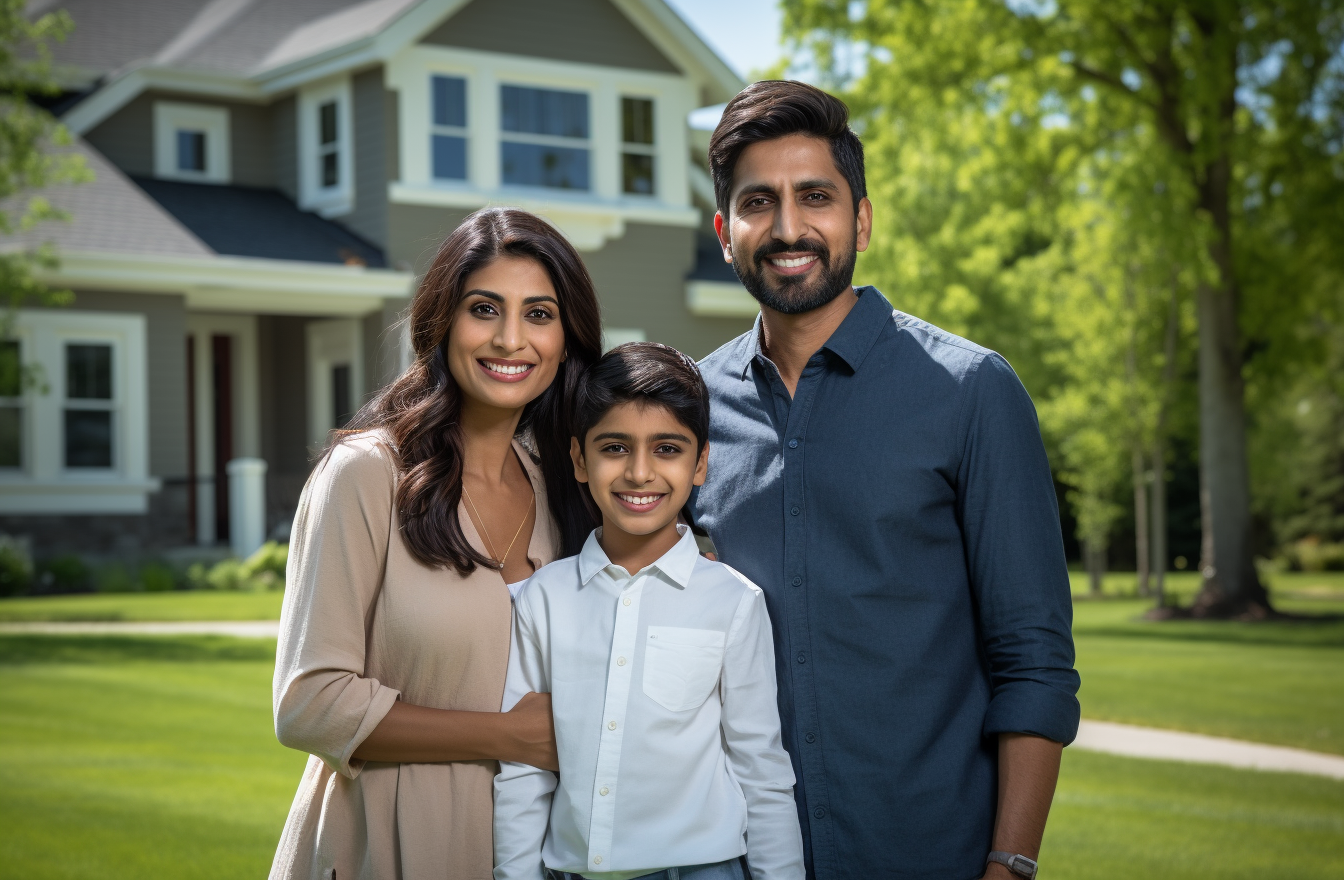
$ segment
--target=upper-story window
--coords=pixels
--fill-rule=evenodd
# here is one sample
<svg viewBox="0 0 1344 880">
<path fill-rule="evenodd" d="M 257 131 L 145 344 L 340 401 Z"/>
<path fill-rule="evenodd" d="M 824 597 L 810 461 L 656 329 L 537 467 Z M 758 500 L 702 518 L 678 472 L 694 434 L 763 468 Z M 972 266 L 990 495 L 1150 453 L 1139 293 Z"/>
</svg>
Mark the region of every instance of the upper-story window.
<svg viewBox="0 0 1344 880">
<path fill-rule="evenodd" d="M 432 177 L 437 180 L 465 180 L 467 176 L 467 113 L 466 80 L 460 77 L 436 75 L 431 78 L 431 155 Z"/>
<path fill-rule="evenodd" d="M 345 78 L 307 87 L 300 91 L 298 104 L 299 198 L 300 207 L 327 216 L 346 214 L 353 208 L 353 184 L 352 105 L 349 79 Z"/>
<path fill-rule="evenodd" d="M 23 466 L 23 425 L 24 409 L 22 395 L 22 373 L 21 348 L 18 340 L 0 340 L 0 468 L 19 468 Z"/>
<path fill-rule="evenodd" d="M 642 98 L 622 97 L 622 182 L 623 192 L 628 194 L 651 195 L 655 194 L 655 153 L 654 104 L 653 100 Z"/>
<path fill-rule="evenodd" d="M 325 189 L 339 186 L 341 179 L 340 168 L 339 105 L 336 100 L 321 103 L 318 107 L 319 159 L 320 186 Z"/>
<path fill-rule="evenodd" d="M 230 179 L 229 113 L 227 109 L 205 105 L 160 101 L 154 104 L 155 174 L 161 178 L 214 183 L 227 183 Z"/>
<path fill-rule="evenodd" d="M 501 177 L 504 184 L 580 190 L 590 190 L 590 138 L 589 97 L 587 93 L 505 85 L 501 89 Z"/>
</svg>

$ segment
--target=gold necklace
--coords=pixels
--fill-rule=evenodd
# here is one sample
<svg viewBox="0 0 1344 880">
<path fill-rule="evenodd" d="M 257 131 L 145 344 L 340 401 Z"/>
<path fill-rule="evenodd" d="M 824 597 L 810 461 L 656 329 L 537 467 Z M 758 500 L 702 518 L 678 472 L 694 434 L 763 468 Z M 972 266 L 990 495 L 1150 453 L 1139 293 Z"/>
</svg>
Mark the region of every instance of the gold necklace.
<svg viewBox="0 0 1344 880">
<path fill-rule="evenodd" d="M 508 546 L 503 557 L 496 557 L 493 545 L 483 520 L 471 497 L 464 480 L 462 486 L 464 495 L 480 527 L 481 534 L 485 541 L 492 557 L 496 560 L 501 571 L 508 556 L 516 542 L 532 511 L 532 507 L 535 502 L 535 493 L 533 493 L 523 519 Z"/>
</svg>

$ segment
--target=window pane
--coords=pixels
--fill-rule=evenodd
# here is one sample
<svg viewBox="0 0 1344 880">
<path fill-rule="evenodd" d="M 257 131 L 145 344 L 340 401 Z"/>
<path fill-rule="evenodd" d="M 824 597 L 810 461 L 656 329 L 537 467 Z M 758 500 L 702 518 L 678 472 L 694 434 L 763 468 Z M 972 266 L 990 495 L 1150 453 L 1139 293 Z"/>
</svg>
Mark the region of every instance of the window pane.
<svg viewBox="0 0 1344 880">
<path fill-rule="evenodd" d="M 523 185 L 585 190 L 589 188 L 589 150 L 541 145 L 502 142 L 503 183 Z"/>
<path fill-rule="evenodd" d="M 455 77 L 436 76 L 432 78 L 432 103 L 433 125 L 466 127 L 466 106 L 465 79 Z"/>
<path fill-rule="evenodd" d="M 432 135 L 431 140 L 433 178 L 441 179 L 465 180 L 467 176 L 466 169 L 466 138 L 443 135 Z"/>
<path fill-rule="evenodd" d="M 622 158 L 623 169 L 623 190 L 627 193 L 649 195 L 654 194 L 654 157 L 649 155 L 625 153 Z"/>
<path fill-rule="evenodd" d="M 112 412 L 105 410 L 65 410 L 65 466 L 71 468 L 108 468 L 112 466 Z"/>
<path fill-rule="evenodd" d="M 21 364 L 19 343 L 15 340 L 2 340 L 0 344 L 0 397 L 18 397 L 21 393 Z"/>
<path fill-rule="evenodd" d="M 66 346 L 66 358 L 67 398 L 107 400 L 112 399 L 112 386 L 111 345 L 71 344 Z"/>
<path fill-rule="evenodd" d="M 586 139 L 589 134 L 588 94 L 583 93 L 519 87 L 506 85 L 501 87 L 502 128 L 506 131 Z"/>
<path fill-rule="evenodd" d="M 623 141 L 627 143 L 654 144 L 653 100 L 626 97 L 622 99 L 622 113 Z"/>
<path fill-rule="evenodd" d="M 337 131 L 337 103 L 333 101 L 322 104 L 319 108 L 320 145 L 335 144 L 338 138 Z"/>
<path fill-rule="evenodd" d="M 13 468 L 22 466 L 21 434 L 22 430 L 22 409 L 18 407 L 8 407 L 0 406 L 0 468 Z"/>
<path fill-rule="evenodd" d="M 321 175 L 323 187 L 331 187 L 336 186 L 339 182 L 338 157 L 338 153 L 334 150 L 323 155 L 321 161 Z"/>
<path fill-rule="evenodd" d="M 338 429 L 344 428 L 352 416 L 351 407 L 351 369 L 349 365 L 336 365 L 331 368 L 332 410 L 335 423 L 334 427 Z"/>
<path fill-rule="evenodd" d="M 177 166 L 179 170 L 204 172 L 206 168 L 206 134 L 200 131 L 178 130 L 177 135 Z"/>
</svg>

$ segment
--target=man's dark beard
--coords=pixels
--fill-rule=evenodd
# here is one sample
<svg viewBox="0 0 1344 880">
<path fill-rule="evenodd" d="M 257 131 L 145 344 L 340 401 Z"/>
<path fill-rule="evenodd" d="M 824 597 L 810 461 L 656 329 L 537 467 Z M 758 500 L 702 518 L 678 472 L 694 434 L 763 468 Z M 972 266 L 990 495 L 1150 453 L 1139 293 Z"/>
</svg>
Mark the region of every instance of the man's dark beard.
<svg viewBox="0 0 1344 880">
<path fill-rule="evenodd" d="M 755 271 L 735 258 L 732 265 L 741 282 L 750 294 L 763 306 L 784 314 L 799 314 L 811 311 L 828 304 L 851 285 L 857 256 L 856 248 L 852 245 L 847 248 L 841 260 L 832 266 L 830 250 L 821 241 L 803 238 L 791 245 L 775 240 L 757 249 L 753 257 Z M 765 260 L 773 254 L 786 253 L 814 253 L 821 264 L 821 275 L 816 281 L 808 285 L 803 276 L 777 278 L 774 288 L 766 282 L 763 265 Z"/>
</svg>

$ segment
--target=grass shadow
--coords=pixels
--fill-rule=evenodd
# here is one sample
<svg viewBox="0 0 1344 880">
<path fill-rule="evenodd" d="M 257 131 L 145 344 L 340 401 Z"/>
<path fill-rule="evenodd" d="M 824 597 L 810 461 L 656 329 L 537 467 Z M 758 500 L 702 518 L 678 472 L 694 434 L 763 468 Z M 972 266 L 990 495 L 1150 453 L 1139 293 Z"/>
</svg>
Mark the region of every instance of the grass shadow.
<svg viewBox="0 0 1344 880">
<path fill-rule="evenodd" d="M 131 661 L 154 662 L 186 662 L 275 661 L 276 641 L 272 639 L 249 639 L 210 635 L 154 636 L 130 635 L 84 635 L 0 634 L 0 665 L 39 664 L 109 664 Z"/>
</svg>

